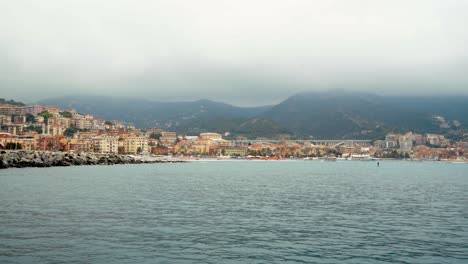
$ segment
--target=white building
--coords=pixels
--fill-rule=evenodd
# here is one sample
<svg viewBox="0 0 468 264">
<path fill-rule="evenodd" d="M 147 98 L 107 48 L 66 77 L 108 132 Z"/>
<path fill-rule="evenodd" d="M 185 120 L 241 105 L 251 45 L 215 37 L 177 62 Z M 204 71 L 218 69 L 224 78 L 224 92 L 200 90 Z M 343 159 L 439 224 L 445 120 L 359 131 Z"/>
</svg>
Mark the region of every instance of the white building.
<svg viewBox="0 0 468 264">
<path fill-rule="evenodd" d="M 93 140 L 94 152 L 99 153 L 113 153 L 117 154 L 118 152 L 118 137 L 112 136 L 97 136 L 99 137 L 95 137 L 91 140 Z"/>
<path fill-rule="evenodd" d="M 148 138 L 144 137 L 139 137 L 133 136 L 135 137 L 128 137 L 124 139 L 124 152 L 128 154 L 148 153 Z"/>
</svg>

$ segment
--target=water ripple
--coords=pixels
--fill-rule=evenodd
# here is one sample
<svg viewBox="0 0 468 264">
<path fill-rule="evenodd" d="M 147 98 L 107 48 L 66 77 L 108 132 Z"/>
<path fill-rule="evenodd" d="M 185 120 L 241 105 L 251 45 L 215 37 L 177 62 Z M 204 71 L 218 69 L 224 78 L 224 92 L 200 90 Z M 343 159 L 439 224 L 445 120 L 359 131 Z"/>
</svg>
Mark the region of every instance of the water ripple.
<svg viewBox="0 0 468 264">
<path fill-rule="evenodd" d="M 0 263 L 438 263 L 468 263 L 468 167 L 445 164 L 389 163 L 376 168 L 374 163 L 358 162 L 331 163 L 299 162 L 223 162 L 169 164 L 4 170 L 0 172 Z"/>
</svg>

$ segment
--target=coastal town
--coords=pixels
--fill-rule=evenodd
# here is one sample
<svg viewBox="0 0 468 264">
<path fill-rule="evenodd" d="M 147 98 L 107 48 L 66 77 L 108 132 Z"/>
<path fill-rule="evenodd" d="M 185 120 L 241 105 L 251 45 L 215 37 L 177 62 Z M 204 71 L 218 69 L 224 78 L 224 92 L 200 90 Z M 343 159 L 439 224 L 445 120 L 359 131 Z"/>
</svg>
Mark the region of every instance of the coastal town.
<svg viewBox="0 0 468 264">
<path fill-rule="evenodd" d="M 0 105 L 0 148 L 7 150 L 18 150 L 52 152 L 109 154 L 152 156 L 174 156 L 197 159 L 201 157 L 226 158 L 265 159 L 271 160 L 296 158 L 307 159 L 324 159 L 328 160 L 343 159 L 351 160 L 384 159 L 428 160 L 439 161 L 443 160 L 468 161 L 468 141 L 453 141 L 440 134 L 419 134 L 408 131 L 404 133 L 390 133 L 380 140 L 360 140 L 347 139 L 317 140 L 313 139 L 301 140 L 275 139 L 262 138 L 248 139 L 244 137 L 228 138 L 230 132 L 223 134 L 206 132 L 196 135 L 187 135 L 156 128 L 142 129 L 121 121 L 96 118 L 91 113 L 81 113 L 72 109 L 61 109 L 55 106 L 45 105 L 20 105 L 3 102 Z"/>
</svg>

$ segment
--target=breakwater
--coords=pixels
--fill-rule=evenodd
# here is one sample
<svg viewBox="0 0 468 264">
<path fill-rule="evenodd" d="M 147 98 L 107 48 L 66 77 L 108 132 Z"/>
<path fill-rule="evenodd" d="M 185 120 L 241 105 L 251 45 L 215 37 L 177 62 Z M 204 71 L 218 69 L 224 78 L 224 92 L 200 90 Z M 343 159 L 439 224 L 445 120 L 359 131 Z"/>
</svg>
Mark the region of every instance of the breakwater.
<svg viewBox="0 0 468 264">
<path fill-rule="evenodd" d="M 158 158 L 111 154 L 85 153 L 48 152 L 36 151 L 12 151 L 4 150 L 0 152 L 0 169 L 12 168 L 35 167 L 73 166 L 90 165 L 104 165 L 129 164 L 167 163 L 184 162 L 179 160 L 170 160 Z"/>
</svg>

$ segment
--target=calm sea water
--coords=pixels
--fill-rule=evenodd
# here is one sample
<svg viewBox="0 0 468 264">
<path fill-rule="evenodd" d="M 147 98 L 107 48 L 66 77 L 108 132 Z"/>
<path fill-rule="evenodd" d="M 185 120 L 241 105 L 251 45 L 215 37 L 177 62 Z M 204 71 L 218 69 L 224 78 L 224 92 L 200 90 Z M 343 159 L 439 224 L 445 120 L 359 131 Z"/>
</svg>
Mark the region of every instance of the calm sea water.
<svg viewBox="0 0 468 264">
<path fill-rule="evenodd" d="M 37 169 L 39 168 L 0 170 L 0 263 L 468 263 L 468 164 L 385 162 L 378 168 L 374 162 L 318 162 L 215 161 L 174 164 L 98 166 Z"/>
</svg>

